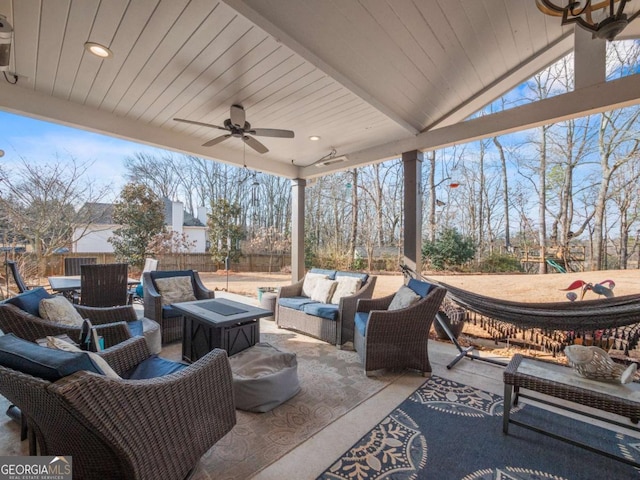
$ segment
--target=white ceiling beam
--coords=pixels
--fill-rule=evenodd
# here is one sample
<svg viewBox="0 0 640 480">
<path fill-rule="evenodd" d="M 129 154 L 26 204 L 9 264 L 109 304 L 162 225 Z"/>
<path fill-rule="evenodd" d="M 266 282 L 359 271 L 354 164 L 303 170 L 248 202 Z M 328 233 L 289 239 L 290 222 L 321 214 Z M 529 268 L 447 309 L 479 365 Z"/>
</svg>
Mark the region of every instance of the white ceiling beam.
<svg viewBox="0 0 640 480">
<path fill-rule="evenodd" d="M 245 163 L 242 149 L 235 150 L 218 145 L 213 149 L 201 146 L 201 139 L 146 124 L 53 97 L 28 89 L 2 82 L 0 86 L 0 109 L 9 112 L 93 132 L 107 135 L 134 142 L 152 146 L 242 167 Z M 266 161 L 263 156 L 246 151 L 246 166 L 250 169 L 294 179 L 299 170 L 293 165 L 275 161 Z"/>
<path fill-rule="evenodd" d="M 535 75 L 572 51 L 574 47 L 573 35 L 568 33 L 545 50 L 536 54 L 515 69 L 509 72 L 486 88 L 477 95 L 431 125 L 421 131 L 423 132 L 461 122 L 502 96 L 506 93 Z"/>
<path fill-rule="evenodd" d="M 354 152 L 347 153 L 348 161 L 340 164 L 340 168 L 319 167 L 308 167 L 301 169 L 301 177 L 311 178 L 342 170 L 348 169 L 399 157 L 405 152 L 414 150 L 429 151 L 528 129 L 548 124 L 630 106 L 640 104 L 640 73 L 616 80 L 587 87 L 565 94 L 453 125 L 433 130 L 414 136 Z"/>
<path fill-rule="evenodd" d="M 405 129 L 411 134 L 417 134 L 420 130 L 419 126 L 414 125 L 407 121 L 399 114 L 389 106 L 381 102 L 347 76 L 339 71 L 283 30 L 256 11 L 241 0 L 221 0 L 227 5 L 271 36 L 278 42 L 285 46 L 300 56 L 357 96 Z"/>
</svg>

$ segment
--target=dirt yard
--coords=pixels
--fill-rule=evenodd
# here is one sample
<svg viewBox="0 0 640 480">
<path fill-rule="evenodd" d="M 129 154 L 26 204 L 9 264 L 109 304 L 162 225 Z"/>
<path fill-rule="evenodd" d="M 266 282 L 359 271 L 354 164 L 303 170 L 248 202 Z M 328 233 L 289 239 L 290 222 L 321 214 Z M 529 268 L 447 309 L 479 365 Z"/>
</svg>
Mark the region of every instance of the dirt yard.
<svg viewBox="0 0 640 480">
<path fill-rule="evenodd" d="M 576 280 L 582 280 L 588 283 L 597 283 L 612 279 L 615 283 L 614 292 L 617 296 L 640 292 L 640 270 L 610 270 L 606 271 L 561 274 L 533 275 L 520 274 L 512 275 L 461 274 L 443 275 L 426 275 L 435 280 L 488 296 L 523 302 L 565 301 L 567 292 L 562 290 Z M 228 276 L 228 291 L 256 298 L 258 287 L 277 287 L 291 283 L 290 274 L 274 273 L 242 273 L 230 272 Z M 373 297 L 379 297 L 394 293 L 404 282 L 401 274 L 385 274 L 375 273 L 377 280 Z M 201 278 L 208 288 L 222 290 L 227 289 L 227 273 L 223 271 L 214 273 L 201 272 Z M 586 292 L 585 299 L 598 298 L 594 292 Z M 574 290 L 579 295 L 580 291 Z"/>
<path fill-rule="evenodd" d="M 605 271 L 563 274 L 531 275 L 524 274 L 508 275 L 504 274 L 496 275 L 479 274 L 465 275 L 428 275 L 426 277 L 487 296 L 521 302 L 556 302 L 568 301 L 566 297 L 567 291 L 562 290 L 576 280 L 582 280 L 588 283 L 599 283 L 609 279 L 615 282 L 614 293 L 618 296 L 640 292 L 640 270 L 611 270 Z M 257 287 L 276 287 L 289 284 L 291 280 L 290 274 L 242 273 L 230 272 L 228 276 L 228 291 L 257 298 Z M 467 322 L 459 339 L 462 346 L 473 345 L 487 354 L 508 358 L 523 349 L 504 342 L 495 342 L 480 326 Z M 404 282 L 401 274 L 389 274 L 385 272 L 377 275 L 374 297 L 380 297 L 394 293 Z M 227 290 L 227 272 L 201 273 L 202 280 L 209 289 Z M 544 351 L 526 348 L 523 353 L 543 359 L 564 362 L 564 357 L 555 357 Z M 599 298 L 593 291 L 587 291 L 584 299 Z M 629 354 L 635 358 L 640 358 L 640 350 L 636 349 Z M 435 340 L 435 333 L 432 329 L 431 337 Z M 574 290 L 580 297 L 580 290 Z M 623 361 L 630 360 L 624 357 Z"/>
</svg>

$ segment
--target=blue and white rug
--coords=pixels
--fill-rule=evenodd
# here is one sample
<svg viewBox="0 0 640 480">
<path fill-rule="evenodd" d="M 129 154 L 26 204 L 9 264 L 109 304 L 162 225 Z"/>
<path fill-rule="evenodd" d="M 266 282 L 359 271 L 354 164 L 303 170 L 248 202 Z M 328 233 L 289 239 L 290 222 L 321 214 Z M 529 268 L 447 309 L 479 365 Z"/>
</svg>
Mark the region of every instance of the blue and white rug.
<svg viewBox="0 0 640 480">
<path fill-rule="evenodd" d="M 318 478 L 324 480 L 416 479 L 459 480 L 545 480 L 631 479 L 640 478 L 639 469 L 515 425 L 510 425 L 509 436 L 502 433 L 503 397 L 434 376 L 428 380 L 384 419 L 338 459 Z M 522 405 L 512 409 L 512 417 L 609 451 L 613 454 L 640 462 L 640 439 L 617 433 L 535 407 Z"/>
</svg>

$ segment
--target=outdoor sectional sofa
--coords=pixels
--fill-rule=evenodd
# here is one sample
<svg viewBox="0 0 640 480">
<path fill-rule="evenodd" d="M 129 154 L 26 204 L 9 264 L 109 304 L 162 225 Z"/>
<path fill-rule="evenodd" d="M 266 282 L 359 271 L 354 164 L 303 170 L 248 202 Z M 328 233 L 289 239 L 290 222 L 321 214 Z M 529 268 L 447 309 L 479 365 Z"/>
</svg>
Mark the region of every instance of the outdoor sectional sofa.
<svg viewBox="0 0 640 480">
<path fill-rule="evenodd" d="M 349 341 L 353 341 L 354 329 L 354 318 L 358 299 L 371 299 L 377 278 L 365 273 L 328 270 L 313 268 L 307 273 L 303 279 L 291 285 L 280 287 L 276 301 L 275 320 L 278 327 L 293 330 L 339 346 Z M 319 286 L 315 284 L 313 277 L 322 279 Z M 354 279 L 361 280 L 354 290 Z M 316 295 L 312 295 L 316 286 Z M 342 296 L 346 292 L 351 294 Z M 332 286 L 330 281 L 335 282 Z"/>
</svg>

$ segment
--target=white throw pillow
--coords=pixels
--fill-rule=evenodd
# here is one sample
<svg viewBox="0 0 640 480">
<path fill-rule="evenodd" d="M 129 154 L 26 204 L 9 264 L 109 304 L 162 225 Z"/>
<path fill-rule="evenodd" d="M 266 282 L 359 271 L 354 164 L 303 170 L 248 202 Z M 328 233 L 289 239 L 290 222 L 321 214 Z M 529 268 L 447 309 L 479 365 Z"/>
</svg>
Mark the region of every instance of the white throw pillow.
<svg viewBox="0 0 640 480">
<path fill-rule="evenodd" d="M 305 275 L 302 288 L 302 296 L 311 297 L 316 285 L 319 280 L 324 279 L 328 279 L 328 276 L 324 274 L 314 273 L 309 272 Z"/>
<path fill-rule="evenodd" d="M 361 287 L 362 282 L 360 278 L 356 277 L 344 276 L 336 277 L 337 285 L 332 297 L 330 303 L 335 304 L 339 304 L 341 298 L 344 297 L 354 295 Z"/>
<path fill-rule="evenodd" d="M 388 308 L 389 311 L 401 309 L 406 308 L 415 303 L 422 298 L 412 290 L 406 286 L 402 286 L 395 295 L 390 304 Z"/>
<path fill-rule="evenodd" d="M 192 282 L 190 276 L 174 276 L 176 277 L 159 278 L 155 279 L 155 283 L 158 290 L 161 295 L 161 302 L 163 306 L 177 303 L 197 300 L 194 294 Z"/>
<path fill-rule="evenodd" d="M 56 337 L 51 336 L 47 336 L 47 345 L 49 348 L 53 348 L 70 352 L 82 352 L 90 356 L 92 360 L 104 373 L 106 377 L 117 379 L 122 379 L 101 356 L 94 352 L 84 351 L 78 347 L 66 341 Z"/>
<path fill-rule="evenodd" d="M 81 326 L 83 322 L 83 319 L 71 302 L 62 296 L 53 296 L 55 297 L 42 299 L 39 304 L 39 314 L 41 318 L 54 322 L 72 326 Z"/>
<path fill-rule="evenodd" d="M 324 303 L 328 303 L 331 298 L 338 283 L 334 280 L 326 279 L 318 279 L 315 286 L 313 291 L 310 297 L 312 300 Z"/>
</svg>

